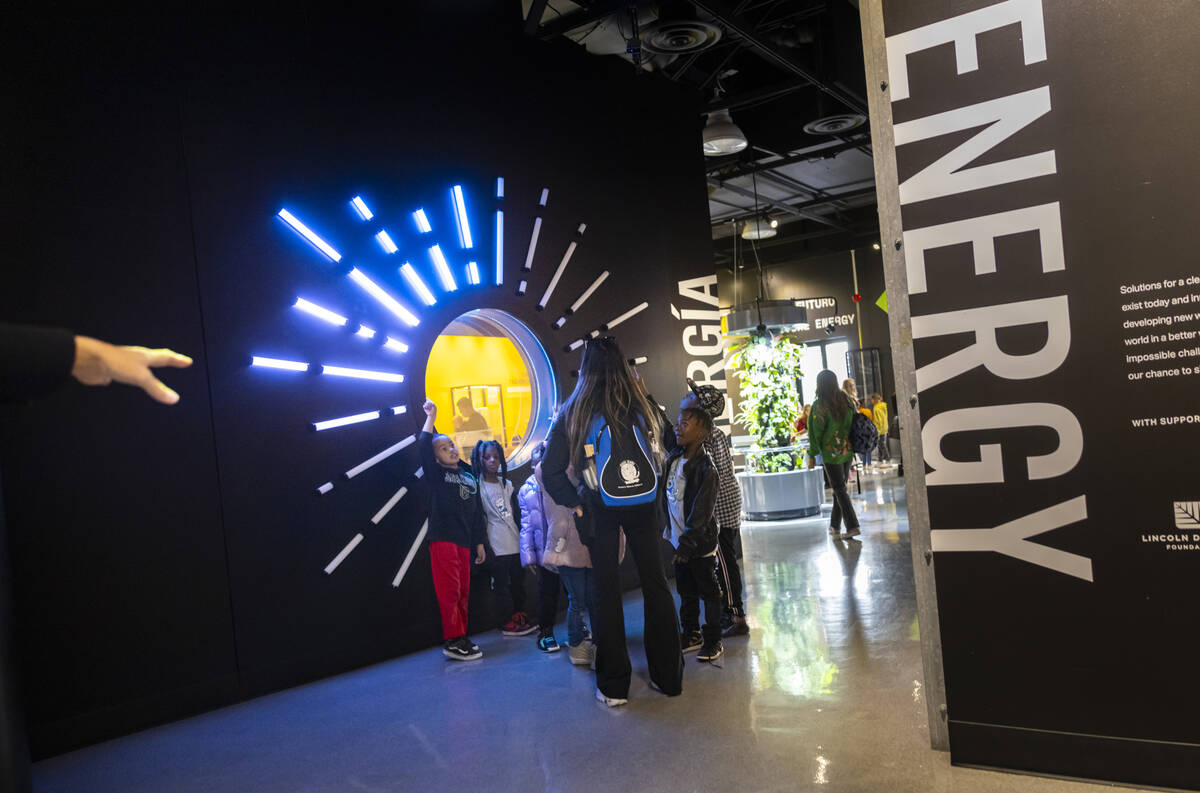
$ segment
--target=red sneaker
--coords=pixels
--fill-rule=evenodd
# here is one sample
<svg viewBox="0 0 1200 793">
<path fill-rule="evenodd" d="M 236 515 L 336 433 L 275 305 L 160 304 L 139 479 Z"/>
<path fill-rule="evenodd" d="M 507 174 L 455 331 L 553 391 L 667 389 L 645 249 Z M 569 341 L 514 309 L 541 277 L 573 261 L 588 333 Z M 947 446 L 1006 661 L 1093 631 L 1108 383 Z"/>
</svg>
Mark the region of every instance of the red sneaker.
<svg viewBox="0 0 1200 793">
<path fill-rule="evenodd" d="M 502 626 L 502 634 L 508 636 L 521 636 L 530 634 L 538 630 L 537 626 L 529 624 L 523 612 L 518 612 L 513 615 L 510 620 Z"/>
</svg>

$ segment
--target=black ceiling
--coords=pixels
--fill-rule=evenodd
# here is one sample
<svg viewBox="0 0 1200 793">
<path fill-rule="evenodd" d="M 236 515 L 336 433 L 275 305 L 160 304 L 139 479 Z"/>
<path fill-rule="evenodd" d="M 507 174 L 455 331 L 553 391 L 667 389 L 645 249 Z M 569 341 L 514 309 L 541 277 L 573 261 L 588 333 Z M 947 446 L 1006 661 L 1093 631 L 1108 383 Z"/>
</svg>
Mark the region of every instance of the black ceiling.
<svg viewBox="0 0 1200 793">
<path fill-rule="evenodd" d="M 812 121 L 838 115 L 868 115 L 858 8 L 849 0 L 689 0 L 685 2 L 614 2 L 603 0 L 522 0 L 527 32 L 542 38 L 569 37 L 597 55 L 635 60 L 625 51 L 633 35 L 635 7 L 642 47 L 640 68 L 653 79 L 671 81 L 697 93 L 707 111 L 727 108 L 751 144 L 744 152 L 706 160 L 716 266 L 776 264 L 875 241 L 879 235 L 868 124 L 834 134 L 810 134 L 803 128 Z M 657 55 L 646 48 L 649 30 L 666 20 L 691 20 L 718 28 L 720 39 L 700 52 Z M 757 214 L 778 221 L 777 236 L 752 243 L 735 238 L 745 220 Z"/>
</svg>

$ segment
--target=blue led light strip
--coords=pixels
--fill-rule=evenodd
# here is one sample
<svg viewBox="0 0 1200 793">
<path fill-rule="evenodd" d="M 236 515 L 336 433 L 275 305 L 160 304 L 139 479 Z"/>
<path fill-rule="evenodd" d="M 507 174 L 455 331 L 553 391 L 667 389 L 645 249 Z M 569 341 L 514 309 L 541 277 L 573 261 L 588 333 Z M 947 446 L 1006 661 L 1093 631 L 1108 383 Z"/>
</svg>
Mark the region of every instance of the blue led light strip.
<svg viewBox="0 0 1200 793">
<path fill-rule="evenodd" d="M 364 201 L 361 196 L 356 196 L 350 202 L 352 206 L 361 219 L 365 221 L 370 220 L 375 216 L 373 214 Z"/>
<path fill-rule="evenodd" d="M 335 262 L 341 261 L 342 255 L 286 209 L 280 209 L 277 215 L 280 218 L 321 252 Z"/>
<path fill-rule="evenodd" d="M 410 326 L 416 326 L 420 323 L 417 317 L 358 269 L 354 267 L 349 274 L 349 277 L 382 305 Z"/>
<path fill-rule="evenodd" d="M 455 185 L 451 191 L 452 202 L 454 206 L 456 222 L 461 247 L 468 249 L 473 248 L 473 243 L 461 185 Z"/>
<path fill-rule="evenodd" d="M 422 301 L 428 306 L 434 305 L 436 302 L 434 295 L 410 263 L 406 262 L 400 269 L 401 274 Z"/>
<path fill-rule="evenodd" d="M 434 263 L 434 266 L 444 291 L 455 291 L 457 286 L 447 261 L 439 245 L 434 245 L 429 250 L 429 254 Z"/>
</svg>

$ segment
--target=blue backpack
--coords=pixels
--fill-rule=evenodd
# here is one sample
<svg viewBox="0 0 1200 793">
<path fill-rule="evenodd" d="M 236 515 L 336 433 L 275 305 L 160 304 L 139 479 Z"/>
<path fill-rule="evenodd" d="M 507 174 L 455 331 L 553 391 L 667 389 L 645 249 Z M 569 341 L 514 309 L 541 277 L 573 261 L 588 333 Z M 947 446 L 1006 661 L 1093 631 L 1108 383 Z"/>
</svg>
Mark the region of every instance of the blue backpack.
<svg viewBox="0 0 1200 793">
<path fill-rule="evenodd" d="M 605 506 L 612 507 L 634 506 L 653 502 L 657 496 L 659 472 L 653 462 L 651 447 L 640 424 L 635 421 L 631 426 L 611 426 L 601 414 L 592 420 L 586 441 L 585 450 L 586 462 L 584 480 L 591 489 L 598 492 Z"/>
</svg>

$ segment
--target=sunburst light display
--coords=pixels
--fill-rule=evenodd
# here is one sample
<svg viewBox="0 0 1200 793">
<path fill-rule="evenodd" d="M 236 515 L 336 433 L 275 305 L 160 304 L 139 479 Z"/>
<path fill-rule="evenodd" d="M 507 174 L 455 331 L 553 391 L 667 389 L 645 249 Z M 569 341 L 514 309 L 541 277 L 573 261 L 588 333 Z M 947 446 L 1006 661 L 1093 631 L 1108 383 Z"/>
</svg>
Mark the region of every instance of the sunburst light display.
<svg viewBox="0 0 1200 793">
<path fill-rule="evenodd" d="M 579 223 L 552 271 L 542 286 L 538 247 L 551 190 L 544 188 L 537 195 L 532 228 L 510 230 L 517 240 L 528 241 L 516 272 L 506 272 L 505 182 L 496 178 L 494 195 L 474 202 L 460 183 L 444 191 L 452 223 L 443 228 L 436 227 L 425 207 L 414 207 L 398 217 L 380 217 L 362 195 L 353 195 L 346 201 L 347 219 L 374 240 L 373 249 L 387 267 L 370 266 L 371 276 L 341 254 L 325 228 L 316 228 L 284 206 L 275 214 L 335 277 L 343 277 L 384 311 L 385 323 L 366 324 L 339 306 L 297 295 L 292 306 L 298 319 L 325 324 L 352 343 L 369 345 L 378 352 L 378 362 L 369 368 L 351 367 L 334 360 L 327 362 L 302 361 L 252 354 L 251 366 L 291 377 L 305 373 L 364 381 L 362 410 L 348 415 L 321 415 L 296 430 L 320 433 L 361 431 L 362 427 L 389 423 L 400 428 L 404 435 L 368 458 L 315 486 L 316 495 L 326 497 L 336 489 L 336 483 L 370 473 L 376 466 L 414 444 L 423 417 L 406 406 L 413 400 L 405 384 L 405 373 L 413 367 L 407 339 L 421 323 L 420 308 L 462 302 L 465 311 L 487 309 L 490 294 L 508 285 L 519 297 L 529 297 L 529 311 L 551 310 L 551 304 L 562 304 L 551 327 L 560 331 L 606 283 L 611 273 L 601 269 L 581 293 L 557 302 L 554 296 L 587 231 L 587 223 Z M 323 568 L 331 576 L 410 491 L 401 485 Z M 564 352 L 575 352 L 589 339 L 613 329 L 650 307 L 643 301 L 561 345 Z M 429 522 L 426 518 L 412 542 L 391 583 L 399 588 L 426 536 Z M 477 245 L 477 226 L 471 219 L 481 217 L 480 206 L 495 202 L 483 215 L 493 224 L 494 245 L 484 252 Z M 401 223 L 410 224 L 407 234 L 393 234 Z M 588 309 L 599 316 L 598 302 Z M 418 467 L 413 474 L 418 479 L 425 473 Z M 645 364 L 645 355 L 632 360 Z M 539 339 L 543 349 L 552 346 Z"/>
</svg>

